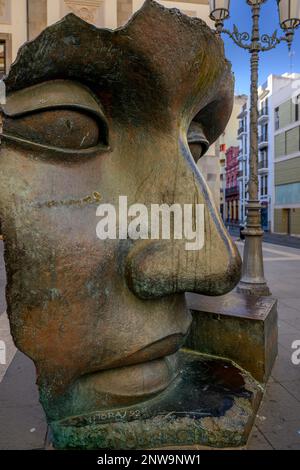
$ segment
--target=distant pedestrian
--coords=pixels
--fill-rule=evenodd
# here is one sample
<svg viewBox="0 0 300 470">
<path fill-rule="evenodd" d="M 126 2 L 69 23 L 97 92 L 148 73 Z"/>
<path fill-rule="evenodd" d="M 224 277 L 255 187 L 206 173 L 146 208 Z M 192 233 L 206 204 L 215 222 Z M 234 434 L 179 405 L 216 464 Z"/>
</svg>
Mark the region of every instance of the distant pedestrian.
<svg viewBox="0 0 300 470">
<path fill-rule="evenodd" d="M 244 225 L 241 224 L 240 227 L 240 240 L 243 241 L 245 240 L 245 236 L 243 232 L 245 228 Z"/>
</svg>

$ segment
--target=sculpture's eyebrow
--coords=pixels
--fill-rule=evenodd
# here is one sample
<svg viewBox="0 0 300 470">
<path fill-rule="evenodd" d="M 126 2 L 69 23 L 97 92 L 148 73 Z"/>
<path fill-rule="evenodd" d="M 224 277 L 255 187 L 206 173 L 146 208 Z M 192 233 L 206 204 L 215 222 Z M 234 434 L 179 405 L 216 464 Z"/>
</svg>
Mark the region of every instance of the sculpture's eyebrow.
<svg viewBox="0 0 300 470">
<path fill-rule="evenodd" d="M 6 104 L 2 106 L 2 110 L 7 117 L 19 117 L 32 112 L 61 108 L 74 108 L 89 112 L 98 116 L 101 120 L 106 121 L 102 108 L 100 104 L 89 89 L 78 82 L 63 80 L 56 80 L 41 83 L 12 93 L 8 95 Z"/>
</svg>

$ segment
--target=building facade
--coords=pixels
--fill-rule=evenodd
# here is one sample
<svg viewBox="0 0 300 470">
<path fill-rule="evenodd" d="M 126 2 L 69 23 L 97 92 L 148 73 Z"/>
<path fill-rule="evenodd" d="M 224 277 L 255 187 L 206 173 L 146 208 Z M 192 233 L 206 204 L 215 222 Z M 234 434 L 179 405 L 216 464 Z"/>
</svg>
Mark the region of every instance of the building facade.
<svg viewBox="0 0 300 470">
<path fill-rule="evenodd" d="M 270 75 L 265 83 L 259 87 L 258 92 L 259 99 L 258 106 L 259 115 L 258 122 L 258 131 L 259 137 L 258 146 L 259 152 L 258 161 L 259 197 L 262 208 L 262 227 L 266 230 L 282 233 L 297 232 L 293 227 L 297 224 L 297 203 L 297 183 L 300 179 L 300 166 L 294 165 L 297 160 L 292 163 L 285 163 L 299 156 L 299 117 L 297 113 L 297 107 L 291 104 L 300 89 L 300 74 L 287 74 L 279 75 Z M 239 124 L 238 137 L 240 141 L 239 169 L 240 215 L 241 223 L 245 222 L 247 201 L 249 196 L 248 191 L 250 147 L 250 112 L 249 102 L 241 108 L 239 116 Z M 291 197 L 286 196 L 286 191 L 292 191 Z M 286 171 L 290 173 L 290 177 L 285 175 Z M 296 183 L 296 186 L 285 186 Z M 287 170 L 289 164 L 291 169 Z"/>
<path fill-rule="evenodd" d="M 274 115 L 273 120 L 274 132 L 274 206 L 273 229 L 275 232 L 300 236 L 300 73 L 284 77 L 287 83 L 286 86 L 277 91 L 274 97 Z"/>
<path fill-rule="evenodd" d="M 240 219 L 240 209 L 239 188 L 238 181 L 239 163 L 238 159 L 239 155 L 239 146 L 231 146 L 226 152 L 226 191 L 225 195 L 227 211 L 227 217 L 226 222 L 230 224 L 238 224 Z"/>
<path fill-rule="evenodd" d="M 237 136 L 239 123 L 237 119 L 237 116 L 240 111 L 241 107 L 244 106 L 247 101 L 247 95 L 239 95 L 235 96 L 232 114 L 227 126 L 223 134 L 219 140 L 220 158 L 220 211 L 224 221 L 226 221 L 231 217 L 227 210 L 228 206 L 226 203 L 226 153 L 229 148 L 233 147 L 237 147 L 239 144 L 238 138 Z"/>
<path fill-rule="evenodd" d="M 237 181 L 238 179 L 239 191 L 240 222 L 243 226 L 245 224 L 246 216 L 246 202 L 248 198 L 248 186 L 249 164 L 249 157 L 248 153 L 249 145 L 249 137 L 248 133 L 249 119 L 249 115 L 248 102 L 246 101 L 241 108 L 239 113 L 237 117 L 238 121 L 238 128 L 237 137 L 239 141 L 239 154 L 238 159 L 239 163 L 238 176 Z"/>
</svg>

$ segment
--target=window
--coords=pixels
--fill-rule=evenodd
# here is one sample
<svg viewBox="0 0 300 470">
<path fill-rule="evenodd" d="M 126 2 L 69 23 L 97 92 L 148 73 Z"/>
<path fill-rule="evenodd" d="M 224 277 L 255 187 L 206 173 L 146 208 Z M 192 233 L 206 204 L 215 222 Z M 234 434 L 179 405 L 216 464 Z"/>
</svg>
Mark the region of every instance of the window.
<svg viewBox="0 0 300 470">
<path fill-rule="evenodd" d="M 279 106 L 279 122 L 280 128 L 287 126 L 293 122 L 292 114 L 293 114 L 292 100 L 290 99 L 284 103 Z"/>
<path fill-rule="evenodd" d="M 265 149 L 260 152 L 260 163 L 259 167 L 262 168 L 268 168 L 268 151 L 269 150 Z"/>
<path fill-rule="evenodd" d="M 262 197 L 268 195 L 268 176 L 262 176 L 260 180 L 260 193 Z"/>
<path fill-rule="evenodd" d="M 285 134 L 284 132 L 277 135 L 275 137 L 275 156 L 276 158 L 281 157 L 285 155 Z"/>
<path fill-rule="evenodd" d="M 288 155 L 299 152 L 300 147 L 299 143 L 300 139 L 299 135 L 300 127 L 296 127 L 292 129 L 291 129 L 285 133 L 286 137 L 286 155 Z"/>
<path fill-rule="evenodd" d="M 280 122 L 279 119 L 279 107 L 278 107 L 276 108 L 275 109 L 275 130 L 278 130 L 280 126 L 279 123 Z"/>
<path fill-rule="evenodd" d="M 265 176 L 265 188 L 264 186 L 265 192 L 265 196 L 269 195 L 268 194 L 268 176 Z"/>
<path fill-rule="evenodd" d="M 298 204 L 298 203 L 300 199 L 300 182 L 295 183 L 283 184 L 275 186 L 275 203 L 279 205 L 283 205 Z"/>
<path fill-rule="evenodd" d="M 262 102 L 261 103 L 261 112 L 260 110 L 261 115 L 266 114 L 267 116 L 268 112 L 268 98 L 267 98 Z"/>
<path fill-rule="evenodd" d="M 298 121 L 300 118 L 300 95 L 298 95 L 296 99 L 295 108 L 295 121 Z"/>
<path fill-rule="evenodd" d="M 267 124 L 263 126 L 262 129 L 262 134 L 264 138 L 265 141 L 269 140 L 268 139 L 268 126 Z"/>
<path fill-rule="evenodd" d="M 2 40 L 0 42 L 0 80 L 6 73 L 6 42 Z"/>
</svg>

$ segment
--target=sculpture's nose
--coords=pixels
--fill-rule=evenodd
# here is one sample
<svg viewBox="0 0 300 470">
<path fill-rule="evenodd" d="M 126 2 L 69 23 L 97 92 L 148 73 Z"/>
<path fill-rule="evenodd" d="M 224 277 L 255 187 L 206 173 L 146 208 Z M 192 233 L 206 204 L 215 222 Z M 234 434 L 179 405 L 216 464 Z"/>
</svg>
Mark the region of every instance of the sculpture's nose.
<svg viewBox="0 0 300 470">
<path fill-rule="evenodd" d="M 170 239 L 158 239 L 138 240 L 134 245 L 126 260 L 126 280 L 131 290 L 140 298 L 156 298 L 175 293 L 184 292 L 194 292 L 209 295 L 222 295 L 232 290 L 240 280 L 241 272 L 241 259 L 237 249 L 226 229 L 216 208 L 206 183 L 197 168 L 186 143 L 181 145 L 180 160 L 183 164 L 181 168 L 179 163 L 173 181 L 169 173 L 169 180 L 172 188 L 177 188 L 173 191 L 172 210 L 173 224 L 175 236 L 171 231 Z M 181 207 L 182 225 L 179 230 L 180 215 L 175 215 L 176 210 Z M 165 187 L 165 178 L 155 187 Z M 160 224 L 164 223 L 167 219 L 160 218 Z M 163 212 L 166 218 L 166 204 Z M 179 236 L 182 227 L 183 237 Z"/>
<path fill-rule="evenodd" d="M 233 289 L 239 281 L 241 274 L 241 260 L 236 248 L 225 232 L 224 228 L 220 228 L 219 236 L 215 236 L 212 240 L 207 240 L 203 249 L 198 252 L 196 251 L 186 252 L 183 244 L 177 241 L 170 242 L 160 241 L 155 242 L 143 241 L 137 243 L 127 259 L 126 272 L 127 283 L 133 292 L 139 297 L 145 299 L 156 298 L 171 294 L 182 292 L 194 292 L 212 296 L 225 294 Z"/>
</svg>

